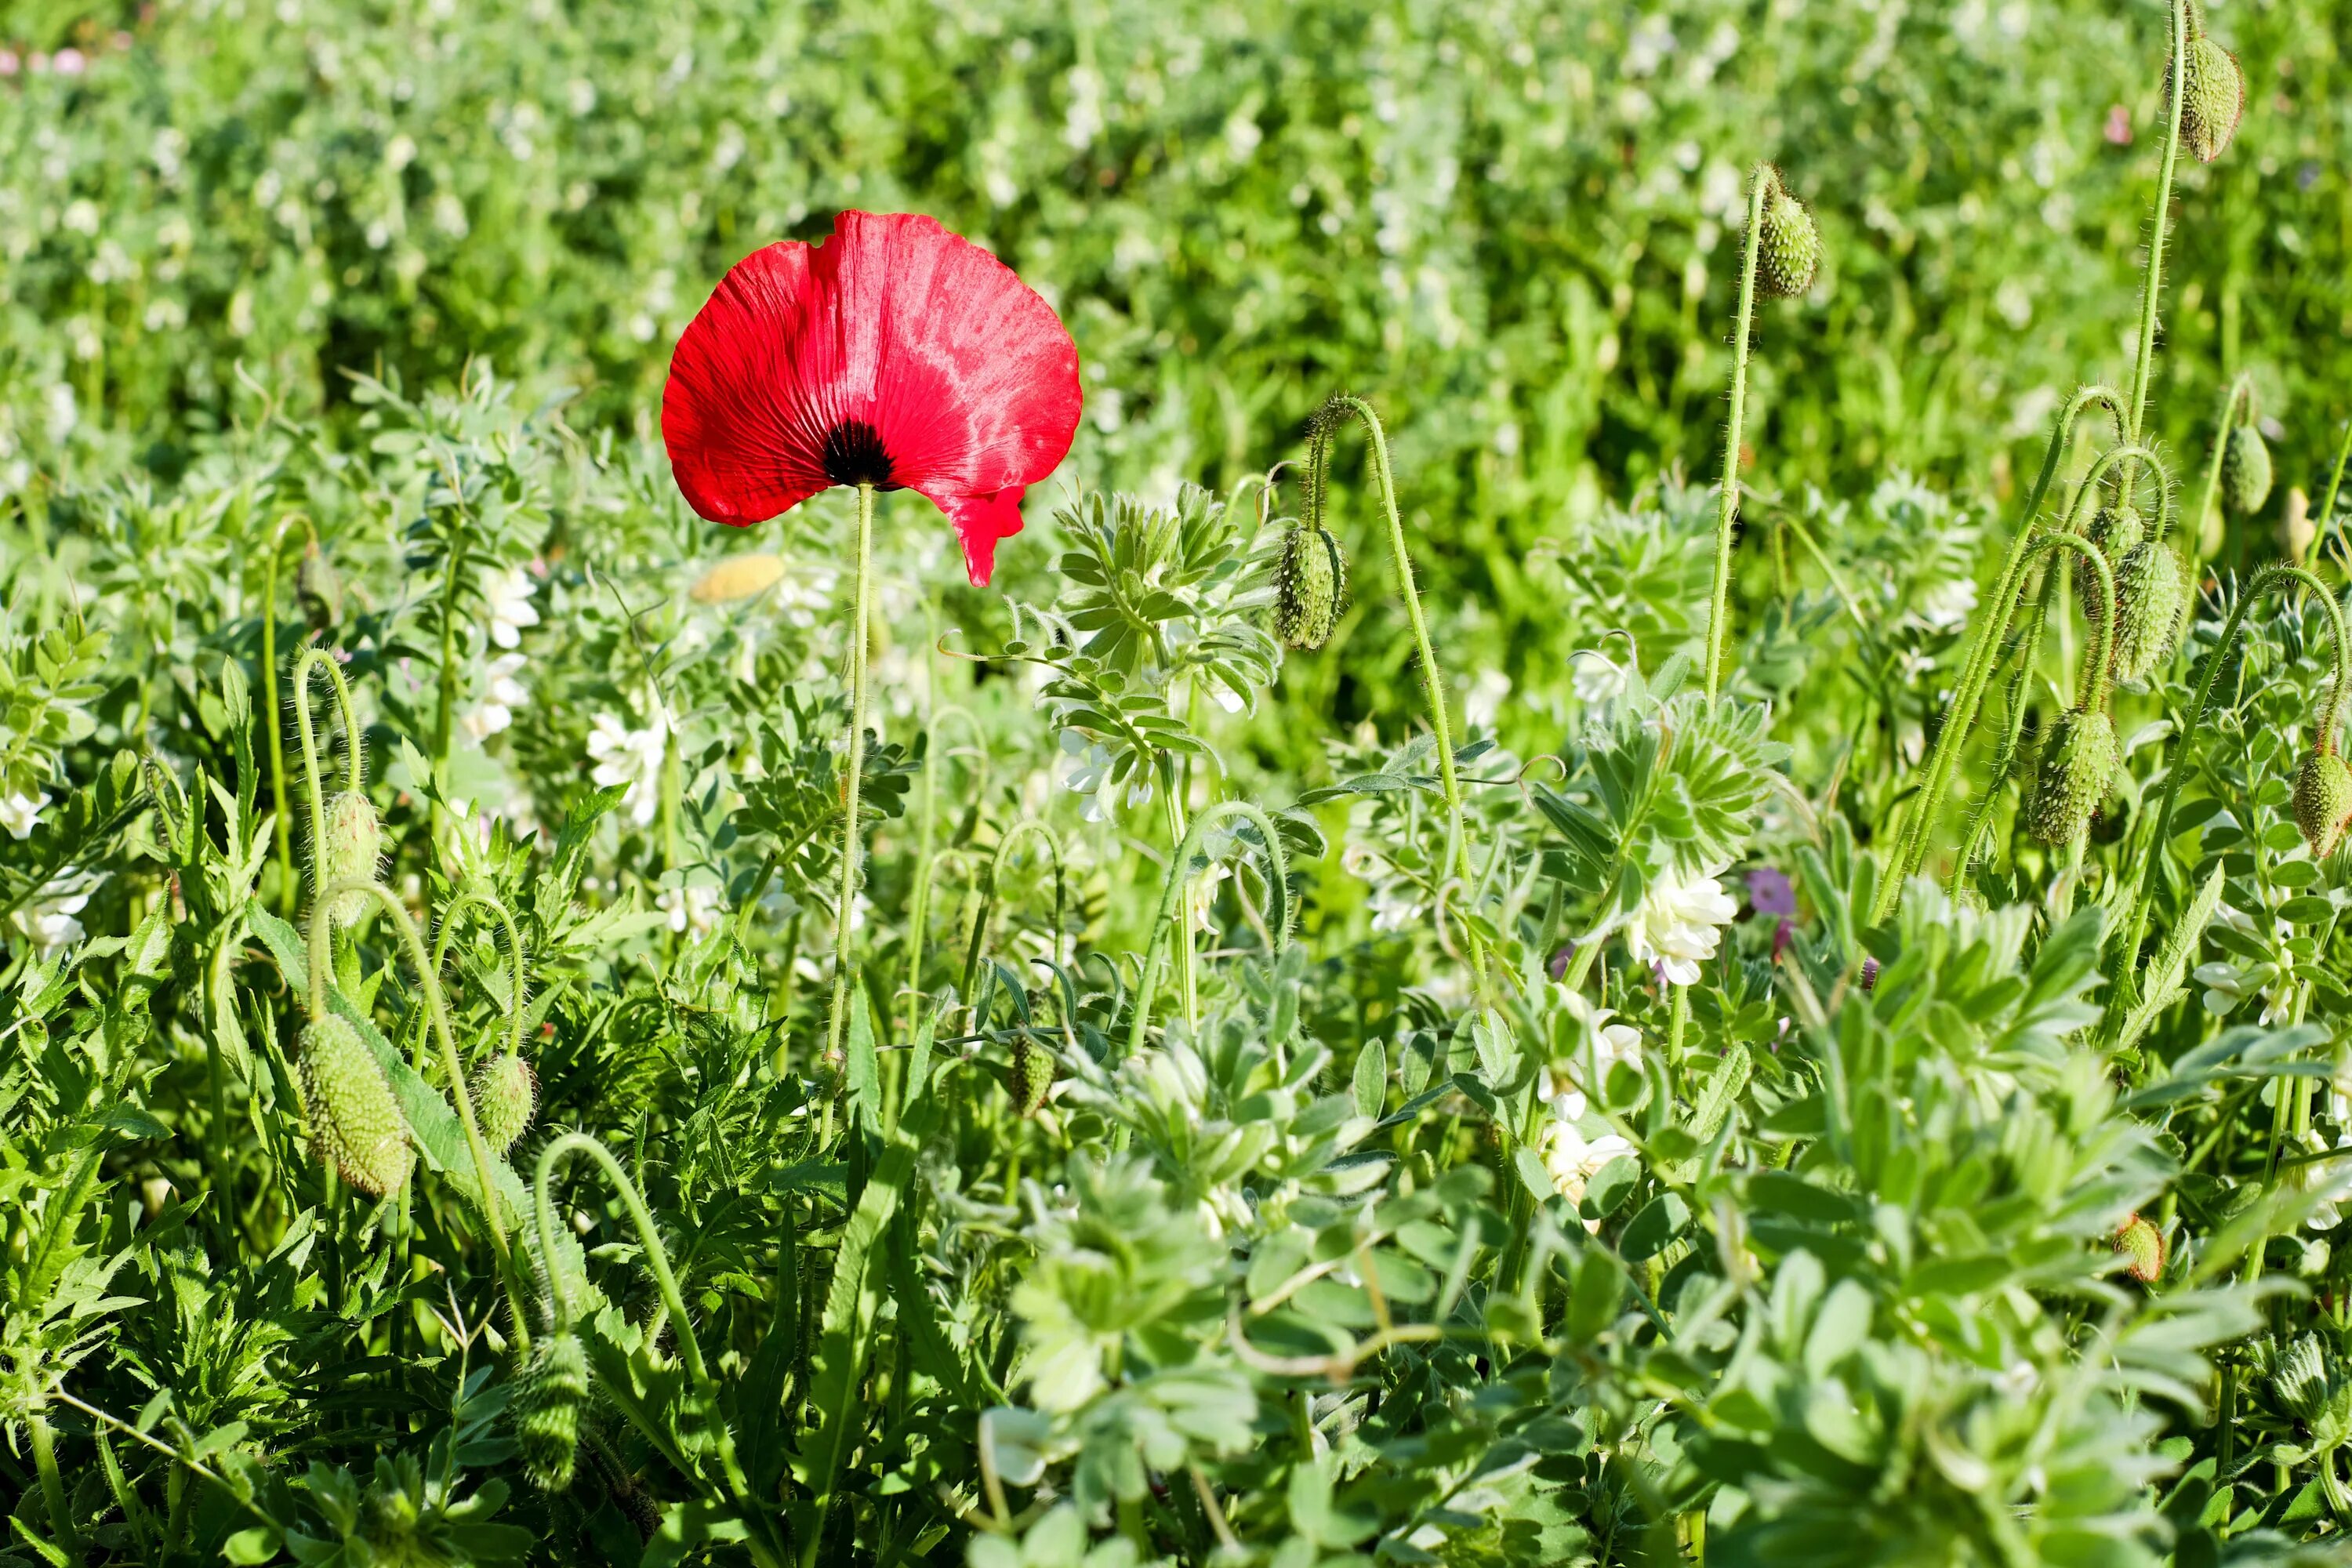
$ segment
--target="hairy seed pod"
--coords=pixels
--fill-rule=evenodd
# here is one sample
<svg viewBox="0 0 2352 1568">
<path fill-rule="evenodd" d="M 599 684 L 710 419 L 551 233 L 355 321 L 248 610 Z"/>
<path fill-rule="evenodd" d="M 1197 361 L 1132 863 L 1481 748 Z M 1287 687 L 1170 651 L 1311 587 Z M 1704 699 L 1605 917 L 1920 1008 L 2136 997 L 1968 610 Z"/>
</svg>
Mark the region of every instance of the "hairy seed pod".
<svg viewBox="0 0 2352 1568">
<path fill-rule="evenodd" d="M 517 1383 L 509 1408 L 526 1478 L 535 1488 L 547 1492 L 564 1491 L 572 1482 L 578 1444 L 581 1412 L 590 1394 L 590 1370 L 578 1335 L 567 1328 L 550 1336 Z"/>
<path fill-rule="evenodd" d="M 2189 41 L 2187 52 L 2186 90 L 2182 94 L 2180 110 L 2180 143 L 2202 163 L 2211 163 L 2229 147 L 2243 113 L 2247 87 L 2243 72 L 2233 55 L 2202 34 Z M 2166 100 L 2171 97 L 2171 69 L 2167 66 Z"/>
<path fill-rule="evenodd" d="M 1014 1110 L 1024 1117 L 1034 1115 L 1042 1105 L 1054 1082 L 1054 1061 L 1049 1052 L 1024 1034 L 1017 1038 L 1013 1049 L 1009 1089 Z"/>
<path fill-rule="evenodd" d="M 2281 1407 L 2306 1424 L 2320 1415 L 2328 1404 L 2332 1383 L 2319 1339 L 2308 1333 L 2299 1336 L 2276 1354 L 2270 1382 L 2272 1394 Z"/>
<path fill-rule="evenodd" d="M 2226 437 L 2220 476 L 2221 489 L 2224 505 L 2234 513 L 2244 516 L 2258 510 L 2267 500 L 2273 485 L 2273 466 L 2268 447 L 2259 430 L 2250 424 L 2234 426 Z"/>
<path fill-rule="evenodd" d="M 1777 177 L 1772 178 L 1765 198 L 1760 226 L 1756 270 L 1757 287 L 1768 296 L 1788 298 L 1801 296 L 1811 288 L 1822 248 L 1815 221 L 1803 203 L 1782 188 Z"/>
<path fill-rule="evenodd" d="M 329 1014 L 313 1020 L 299 1036 L 299 1070 L 310 1116 L 314 1148 L 321 1163 L 331 1163 L 347 1184 L 377 1197 L 400 1188 L 411 1176 L 415 1157 L 408 1123 L 377 1059 L 348 1022 Z"/>
<path fill-rule="evenodd" d="M 2296 773 L 2291 802 L 2292 815 L 2315 859 L 2325 859 L 2334 853 L 2352 816 L 2352 772 L 2333 750 L 2318 746 L 2306 754 Z"/>
<path fill-rule="evenodd" d="M 2163 1234 L 2154 1223 L 2135 1212 L 2116 1231 L 2113 1239 L 2114 1250 L 2130 1257 L 2127 1270 L 2134 1279 L 2143 1283 L 2153 1283 L 2160 1278 L 2165 1268 L 2167 1248 Z"/>
<path fill-rule="evenodd" d="M 2086 829 L 2093 814 L 2108 791 L 2119 762 L 2119 748 L 2111 719 L 2102 710 L 2066 712 L 2054 725 L 2044 747 L 2040 773 L 2025 810 L 2028 830 L 2042 843 L 2056 846 L 2070 843 Z"/>
<path fill-rule="evenodd" d="M 2150 538 L 2124 557 L 2116 574 L 2117 620 L 2113 641 L 2113 668 L 2118 679 L 2143 680 L 2169 658 L 2177 646 L 2186 608 L 2185 581 L 2179 559 L 2167 542 Z"/>
<path fill-rule="evenodd" d="M 314 541 L 307 548 L 298 569 L 296 583 L 297 599 L 312 631 L 320 633 L 341 621 L 343 585 L 334 565 Z"/>
<path fill-rule="evenodd" d="M 530 1064 L 519 1055 L 502 1051 L 480 1062 L 473 1076 L 471 1089 L 478 1126 L 490 1149 L 503 1155 L 531 1124 L 536 1110 L 537 1081 Z"/>
<path fill-rule="evenodd" d="M 1332 633 L 1345 595 L 1347 563 L 1339 543 L 1327 528 L 1297 524 L 1286 532 L 1275 575 L 1276 630 L 1286 647 L 1307 650 L 1322 647 Z"/>
<path fill-rule="evenodd" d="M 323 829 L 314 861 L 314 877 L 319 889 L 349 881 L 374 882 L 379 869 L 383 837 L 375 809 L 365 794 L 346 790 L 331 796 L 325 804 Z M 347 929 L 358 923 L 373 902 L 366 893 L 355 890 L 338 895 L 328 911 L 335 925 Z"/>
</svg>

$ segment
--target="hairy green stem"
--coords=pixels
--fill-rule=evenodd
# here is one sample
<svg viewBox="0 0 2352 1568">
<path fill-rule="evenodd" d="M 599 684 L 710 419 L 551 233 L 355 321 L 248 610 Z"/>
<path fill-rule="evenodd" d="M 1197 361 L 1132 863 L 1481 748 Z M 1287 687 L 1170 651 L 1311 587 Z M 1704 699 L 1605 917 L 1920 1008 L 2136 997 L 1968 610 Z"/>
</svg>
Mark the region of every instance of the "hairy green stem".
<svg viewBox="0 0 2352 1568">
<path fill-rule="evenodd" d="M 282 563 L 282 546 L 287 531 L 299 520 L 308 529 L 310 520 L 302 513 L 289 513 L 273 531 L 266 559 L 262 623 L 262 659 L 266 705 L 270 717 L 269 761 L 276 852 L 289 914 L 297 906 L 299 892 L 292 857 L 290 815 L 288 806 L 283 751 L 283 715 L 280 708 L 277 647 L 278 596 Z"/>
<path fill-rule="evenodd" d="M 477 887 L 460 890 L 443 910 L 433 953 L 435 973 L 440 973 L 452 938 L 457 915 L 470 906 L 488 911 L 503 928 L 509 966 L 509 1052 L 520 1057 L 523 1049 L 525 1030 L 524 1005 L 527 973 L 525 954 L 518 921 L 505 904 L 487 889 Z"/>
<path fill-rule="evenodd" d="M 2242 400 L 2251 405 L 2252 387 L 2251 375 L 2241 374 L 2225 393 L 2212 447 L 2209 457 L 2189 534 L 2187 581 L 2192 591 L 2201 576 L 2203 564 L 2202 536 L 2207 518 L 2210 515 L 2218 493 L 2220 475 L 2231 432 L 2237 420 Z"/>
<path fill-rule="evenodd" d="M 1209 826 L 1239 816 L 1258 829 L 1269 865 L 1268 883 L 1269 925 L 1277 954 L 1287 949 L 1289 928 L 1289 902 L 1286 859 L 1275 823 L 1262 809 L 1246 801 L 1230 800 L 1213 804 L 1194 817 L 1169 868 L 1143 961 L 1130 1023 L 1129 1054 L 1139 1055 L 1158 984 L 1159 971 L 1170 928 L 1175 920 L 1181 891 L 1192 881 L 1192 862 L 1199 854 Z"/>
<path fill-rule="evenodd" d="M 2102 552 L 2083 536 L 2066 531 L 2044 535 L 2035 552 L 2065 551 L 2079 555 L 2095 574 L 2102 613 L 2094 635 L 2089 685 L 2077 705 L 2077 711 L 2087 713 L 2105 710 L 2110 688 L 2112 641 L 2116 613 L 2114 573 Z"/>
<path fill-rule="evenodd" d="M 2179 150 L 2187 71 L 2187 52 L 2191 0 L 2173 0 L 2172 14 L 2171 89 L 2154 222 L 2139 322 L 2129 416 L 2126 431 L 2127 441 L 2140 441 L 2152 369 L 2171 195 Z"/>
<path fill-rule="evenodd" d="M 2038 542 L 2034 524 L 2063 458 L 2071 449 L 2081 414 L 2094 405 L 2105 407 L 2121 428 L 2122 395 L 2105 386 L 2093 385 L 2079 389 L 2060 412 L 2001 574 L 1971 646 L 1948 714 L 1921 773 L 1916 799 L 1897 838 L 1895 858 L 1876 894 L 1870 923 L 1882 924 L 1892 915 L 1905 885 L 1923 862 L 1963 746 L 1974 729 L 1978 710 L 2019 598 L 2029 560 Z"/>
<path fill-rule="evenodd" d="M 1060 964 L 1062 935 L 1066 909 L 1065 858 L 1057 835 L 1040 819 L 1025 818 L 1017 822 L 1001 837 L 982 873 L 978 908 L 972 926 L 963 974 L 963 988 L 968 1012 L 967 1031 L 976 1033 L 982 1023 L 978 1014 L 978 976 L 984 956 L 1000 875 L 1015 844 L 1026 834 L 1041 839 L 1053 867 L 1055 878 L 1055 922 L 1051 942 L 1054 963 Z"/>
<path fill-rule="evenodd" d="M 679 1357 L 698 1393 L 715 1405 L 719 1392 L 705 1362 L 659 1229 L 640 1191 L 615 1157 L 599 1140 L 583 1131 L 572 1131 L 551 1141 L 540 1155 L 534 1181 L 534 1207 L 541 1248 L 546 1266 L 550 1310 L 555 1333 L 569 1331 L 572 1321 L 571 1303 L 559 1264 L 551 1188 L 556 1166 L 569 1154 L 583 1152 L 601 1166 L 631 1217 L 660 1299 L 675 1329 Z M 728 1424 L 721 1420 L 714 1422 L 720 1457 L 737 1498 L 748 1500 L 751 1490 L 740 1465 Z"/>
<path fill-rule="evenodd" d="M 494 1163 L 479 1128 L 435 964 L 419 931 L 397 896 L 373 880 L 348 879 L 321 889 L 312 907 L 308 953 L 310 1010 L 314 1018 L 327 1015 L 326 951 L 332 938 L 328 908 L 348 893 L 363 893 L 377 900 L 402 941 L 418 973 L 419 988 L 473 1163 L 487 1229 L 513 1313 L 516 1342 L 520 1349 L 529 1349 L 530 1333 L 493 1174 Z"/>
<path fill-rule="evenodd" d="M 1705 691 L 1710 704 L 1717 698 L 1724 673 L 1734 527 L 1738 508 L 1738 468 L 1756 279 L 1763 213 L 1772 175 L 1768 167 L 1759 163 L 1752 174 L 1747 237 L 1739 287 L 1729 414 L 1726 429 L 1722 479 L 1718 507 L 1716 557 L 1705 670 Z"/>
<path fill-rule="evenodd" d="M 2324 713 L 2320 735 L 2332 746 L 2348 679 L 2352 681 L 2352 642 L 2347 641 L 2345 613 L 2322 581 L 2305 568 L 2281 563 L 2268 567 L 2250 583 L 2227 617 L 2200 684 L 2193 706 L 2170 760 L 2139 890 L 2116 954 L 2117 977 L 2127 982 L 2136 973 L 2136 962 L 2156 894 L 2173 813 L 2222 668 L 2227 665 L 2249 609 L 2260 598 L 2290 584 L 2300 584 L 2316 594 L 2327 607 L 2335 645 L 2337 679 Z"/>
<path fill-rule="evenodd" d="M 350 689 L 333 655 L 316 646 L 305 649 L 293 670 L 293 693 L 310 814 L 310 850 L 314 858 L 323 851 L 324 806 L 318 750 L 310 715 L 310 679 L 313 669 L 322 669 L 328 677 L 344 729 L 346 755 L 345 791 L 356 792 L 362 788 L 364 777 L 364 750 Z M 313 866 L 314 885 L 318 868 Z"/>
<path fill-rule="evenodd" d="M 1465 805 L 1455 763 L 1442 673 L 1428 632 L 1397 499 L 1383 426 L 1374 410 L 1360 398 L 1340 393 L 1328 402 L 1325 409 L 1360 419 L 1366 430 L 1402 596 L 1420 662 L 1449 817 L 1445 866 L 1449 874 L 1468 876 Z M 1307 475 L 1309 522 L 1320 525 L 1328 463 L 1328 430 L 1319 430 L 1311 448 Z"/>
<path fill-rule="evenodd" d="M 56 1457 L 53 1433 L 44 1415 L 36 1409 L 26 1423 L 54 1543 L 68 1568 L 78 1568 L 82 1560 L 80 1542 L 70 1511 L 69 1500 Z"/>
<path fill-rule="evenodd" d="M 872 532 L 875 490 L 871 484 L 857 485 L 853 606 L 848 648 L 851 707 L 843 793 L 844 820 L 840 880 L 835 914 L 835 959 L 826 1063 L 835 1067 L 843 1062 L 852 974 L 854 903 L 858 887 L 862 842 L 859 817 L 868 700 L 867 642 L 871 596 Z"/>
<path fill-rule="evenodd" d="M 1966 823 L 1948 885 L 1948 893 L 1956 899 L 1964 889 L 2000 791 L 2014 764 L 2021 738 L 2027 689 L 2037 668 L 2042 634 L 2054 606 L 2061 578 L 2057 573 L 2045 573 L 2042 592 L 2020 643 L 2017 670 L 2011 680 L 2007 726 L 1989 779 Z"/>
</svg>

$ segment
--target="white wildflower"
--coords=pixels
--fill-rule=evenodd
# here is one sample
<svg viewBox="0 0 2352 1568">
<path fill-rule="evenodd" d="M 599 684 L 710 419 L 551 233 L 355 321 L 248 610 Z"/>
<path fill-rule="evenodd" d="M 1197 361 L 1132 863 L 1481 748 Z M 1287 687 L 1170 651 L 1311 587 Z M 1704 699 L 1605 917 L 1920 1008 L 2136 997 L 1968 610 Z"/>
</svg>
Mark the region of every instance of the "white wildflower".
<svg viewBox="0 0 2352 1568">
<path fill-rule="evenodd" d="M 713 884 L 689 883 L 683 886 L 667 889 L 658 893 L 656 906 L 667 914 L 668 929 L 675 933 L 691 932 L 698 937 L 713 929 L 717 923 L 721 905 L 721 889 Z"/>
<path fill-rule="evenodd" d="M 659 779 L 667 751 L 667 725 L 662 710 L 657 707 L 649 727 L 634 730 L 610 711 L 597 714 L 587 744 L 589 754 L 595 763 L 591 779 L 601 789 L 626 784 L 630 788 L 623 803 L 638 826 L 650 825 L 659 806 Z"/>
<path fill-rule="evenodd" d="M 1975 584 L 1966 577 L 1953 577 L 1938 582 L 1918 595 L 1913 613 L 1920 623 L 1935 632 L 1949 632 L 1963 626 L 1978 605 L 1978 595 Z"/>
<path fill-rule="evenodd" d="M 518 652 L 500 655 L 488 664 L 483 697 L 461 720 L 462 728 L 478 742 L 511 726 L 515 710 L 525 704 L 530 693 L 518 679 L 527 657 Z"/>
<path fill-rule="evenodd" d="M 104 878 L 67 866 L 14 911 L 10 920 L 19 932 L 28 938 L 43 956 L 82 940 L 86 931 L 78 918 Z"/>
<path fill-rule="evenodd" d="M 1578 701 L 1589 707 L 1603 706 L 1615 700 L 1625 691 L 1628 682 L 1626 672 L 1604 656 L 1590 650 L 1581 650 L 1571 656 L 1571 686 Z"/>
<path fill-rule="evenodd" d="M 1722 930 L 1737 918 L 1739 904 L 1716 879 L 1727 867 L 1727 861 L 1696 876 L 1673 871 L 1649 887 L 1627 930 L 1628 947 L 1636 963 L 1659 964 L 1668 983 L 1687 985 L 1698 980 L 1701 963 L 1715 954 Z"/>
<path fill-rule="evenodd" d="M 530 602 L 538 586 L 526 569 L 518 567 L 485 572 L 482 584 L 491 643 L 501 649 L 518 648 L 522 630 L 539 624 L 539 614 Z"/>
<path fill-rule="evenodd" d="M 29 795 L 13 791 L 0 797 L 0 827 L 5 827 L 13 838 L 20 841 L 26 839 L 38 821 L 40 813 L 51 797 L 45 792 Z"/>
</svg>

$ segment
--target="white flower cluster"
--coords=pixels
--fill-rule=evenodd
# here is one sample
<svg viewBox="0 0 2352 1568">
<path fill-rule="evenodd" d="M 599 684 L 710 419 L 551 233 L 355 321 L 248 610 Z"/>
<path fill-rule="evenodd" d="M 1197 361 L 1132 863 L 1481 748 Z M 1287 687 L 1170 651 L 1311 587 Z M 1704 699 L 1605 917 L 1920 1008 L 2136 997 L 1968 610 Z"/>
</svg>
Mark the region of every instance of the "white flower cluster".
<svg viewBox="0 0 2352 1568">
<path fill-rule="evenodd" d="M 586 745 L 594 765 L 590 778 L 599 788 L 629 785 L 623 803 L 637 826 L 649 826 L 659 807 L 661 773 L 667 752 L 668 725 L 665 710 L 656 701 L 649 726 L 635 730 L 610 710 L 597 713 Z"/>
<path fill-rule="evenodd" d="M 1739 904 L 1717 879 L 1728 867 L 1727 861 L 1696 875 L 1675 871 L 1651 884 L 1627 929 L 1628 949 L 1637 963 L 1656 964 L 1668 983 L 1685 986 L 1698 981 L 1701 964 L 1716 953 L 1722 929 L 1737 919 Z"/>
</svg>

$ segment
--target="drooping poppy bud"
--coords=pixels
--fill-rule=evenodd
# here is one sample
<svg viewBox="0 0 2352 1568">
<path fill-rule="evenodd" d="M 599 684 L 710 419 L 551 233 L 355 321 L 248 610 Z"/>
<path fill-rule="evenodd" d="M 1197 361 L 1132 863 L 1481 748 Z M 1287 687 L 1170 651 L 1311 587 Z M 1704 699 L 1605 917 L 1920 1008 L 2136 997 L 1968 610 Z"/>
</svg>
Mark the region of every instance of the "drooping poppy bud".
<svg viewBox="0 0 2352 1568">
<path fill-rule="evenodd" d="M 326 804 L 321 841 L 316 847 L 314 875 L 320 889 L 350 881 L 375 881 L 383 848 L 383 836 L 374 806 L 363 793 L 346 790 L 331 796 Z M 354 889 L 337 896 L 330 907 L 330 920 L 345 930 L 358 923 L 372 904 L 368 894 Z"/>
<path fill-rule="evenodd" d="M 1332 633 L 1345 595 L 1347 566 L 1344 552 L 1333 533 L 1320 526 L 1302 524 L 1292 527 L 1285 536 L 1275 575 L 1276 630 L 1286 647 L 1308 650 L 1322 647 Z"/>
<path fill-rule="evenodd" d="M 2315 859 L 2325 859 L 2335 852 L 2352 816 L 2352 773 L 2340 756 L 2324 743 L 2306 753 L 2295 777 L 2291 804 L 2293 816 Z"/>
<path fill-rule="evenodd" d="M 2144 680 L 2171 656 L 2177 645 L 2186 607 L 2185 582 L 2178 557 L 2166 541 L 2152 538 L 2144 542 L 2124 558 L 2116 574 L 2117 620 L 2113 641 L 2112 666 L 2118 679 Z"/>
<path fill-rule="evenodd" d="M 2122 599 L 2120 572 L 2123 563 L 2146 536 L 2144 521 L 2138 510 L 2127 500 L 2101 506 L 2095 514 L 2084 537 L 2100 551 L 2116 575 L 2117 599 Z M 2105 616 L 2105 607 L 2096 574 L 2084 563 L 2076 563 L 2074 580 L 2082 612 L 2087 624 L 2095 630 Z"/>
<path fill-rule="evenodd" d="M 2119 763 L 2119 748 L 2111 719 L 2104 710 L 2074 711 L 2063 715 L 2053 726 L 2044 749 L 2040 773 L 2025 810 L 2028 830 L 2041 842 L 2053 846 L 2070 843 L 2085 829 L 2096 807 L 2105 796 Z"/>
<path fill-rule="evenodd" d="M 2242 516 L 2257 511 L 2266 500 L 2273 485 L 2273 465 L 2267 446 L 2258 428 L 2250 424 L 2235 426 L 2226 437 L 2220 478 L 2223 503 L 2230 510 Z"/>
<path fill-rule="evenodd" d="M 347 1184 L 377 1197 L 401 1188 L 411 1176 L 415 1157 L 408 1123 L 378 1061 L 347 1021 L 329 1014 L 313 1020 L 298 1037 L 299 1071 L 310 1117 L 314 1148 L 322 1163 L 331 1163 Z"/>
<path fill-rule="evenodd" d="M 510 1052 L 500 1052 L 483 1060 L 474 1073 L 470 1088 L 478 1126 L 487 1143 L 496 1152 L 503 1155 L 529 1128 L 535 1115 L 537 1087 L 535 1073 L 527 1059 Z"/>
<path fill-rule="evenodd" d="M 1054 1061 L 1049 1052 L 1024 1033 L 1016 1039 L 1013 1050 L 1009 1093 L 1015 1111 L 1022 1116 L 1033 1116 L 1043 1103 L 1054 1082 Z"/>
<path fill-rule="evenodd" d="M 1758 287 L 1768 296 L 1788 298 L 1800 296 L 1811 289 L 1821 256 L 1821 239 L 1813 217 L 1801 201 L 1785 191 L 1776 174 L 1769 177 L 1759 229 L 1756 275 Z"/>
<path fill-rule="evenodd" d="M 2246 95 L 2246 79 L 2236 58 L 2201 32 L 2188 44 L 2186 86 L 2180 103 L 2180 143 L 2202 163 L 2212 163 L 2230 145 L 2242 115 Z M 2168 66 L 2166 88 L 2168 100 L 2171 90 L 2171 72 Z"/>
<path fill-rule="evenodd" d="M 567 1328 L 550 1336 L 518 1382 L 509 1406 L 526 1478 L 540 1490 L 557 1493 L 569 1488 L 574 1469 L 582 1410 L 591 1392 L 590 1370 L 578 1335 Z"/>
<path fill-rule="evenodd" d="M 2135 1212 L 2118 1229 L 2113 1239 L 2114 1250 L 2128 1256 L 2127 1272 L 2141 1283 L 2153 1283 L 2160 1278 L 2165 1268 L 2167 1248 L 2162 1232 L 2154 1223 Z"/>
<path fill-rule="evenodd" d="M 835 484 L 914 489 L 933 501 L 957 528 L 971 582 L 987 583 L 998 541 L 1019 531 L 1024 489 L 1050 474 L 1068 450 L 1083 407 L 1075 343 L 1054 310 L 995 257 L 926 216 L 843 211 L 825 241 L 774 243 L 737 263 L 679 338 L 662 400 L 662 433 L 680 491 L 701 517 L 740 527 L 772 518 Z"/>
</svg>

